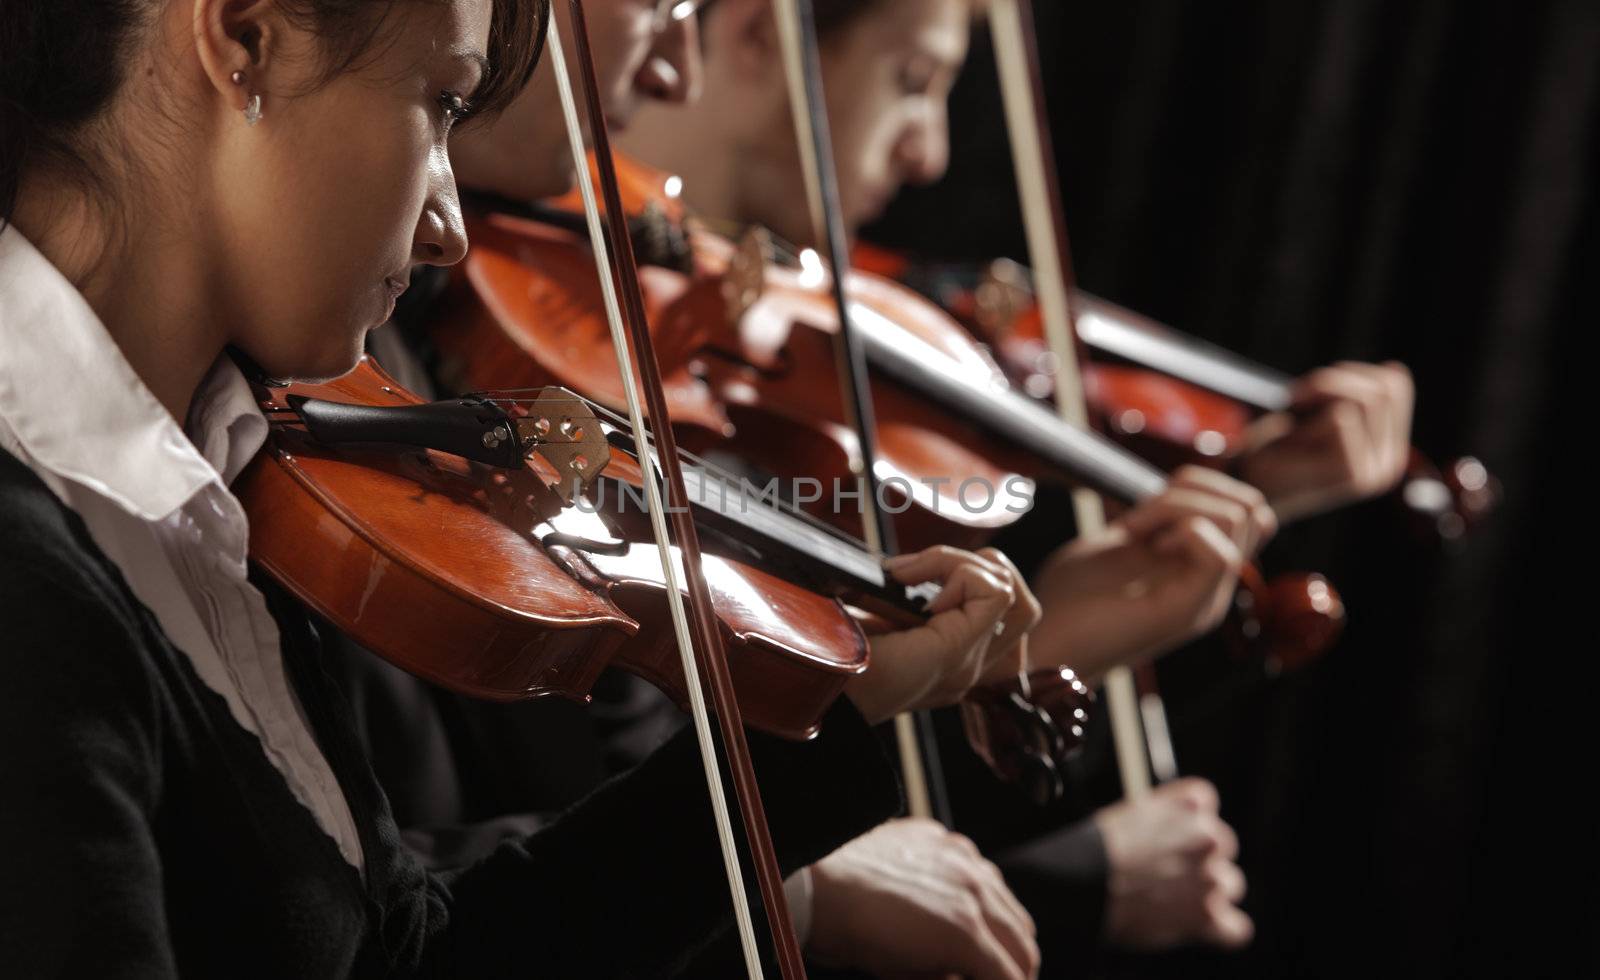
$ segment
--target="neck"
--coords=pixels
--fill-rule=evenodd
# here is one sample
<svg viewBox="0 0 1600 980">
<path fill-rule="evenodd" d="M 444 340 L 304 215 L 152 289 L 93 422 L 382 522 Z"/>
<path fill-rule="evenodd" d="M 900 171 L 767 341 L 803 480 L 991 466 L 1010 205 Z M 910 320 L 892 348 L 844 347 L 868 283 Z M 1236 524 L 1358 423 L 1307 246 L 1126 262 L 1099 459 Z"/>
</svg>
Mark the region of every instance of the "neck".
<svg viewBox="0 0 1600 980">
<path fill-rule="evenodd" d="M 131 194 L 107 196 L 110 206 L 102 207 L 77 183 L 40 177 L 24 181 L 14 222 L 18 230 L 79 290 L 139 377 L 180 425 L 185 422 L 195 390 L 226 344 L 206 288 L 205 266 L 198 237 L 175 226 L 187 209 L 136 208 Z"/>
</svg>

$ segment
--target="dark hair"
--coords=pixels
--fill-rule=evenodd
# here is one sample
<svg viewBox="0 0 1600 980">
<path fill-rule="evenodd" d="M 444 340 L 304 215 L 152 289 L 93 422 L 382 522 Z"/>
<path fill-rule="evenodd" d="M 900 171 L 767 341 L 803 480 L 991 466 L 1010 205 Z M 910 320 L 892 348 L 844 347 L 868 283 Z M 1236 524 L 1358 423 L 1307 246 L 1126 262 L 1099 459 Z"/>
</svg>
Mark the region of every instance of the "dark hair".
<svg viewBox="0 0 1600 980">
<path fill-rule="evenodd" d="M 124 77 L 127 41 L 138 33 L 148 11 L 162 0 L 0 0 L 0 231 L 12 216 L 24 167 L 44 157 L 79 164 L 70 142 L 72 135 L 106 109 Z M 477 112 L 491 113 L 505 106 L 529 81 L 543 48 L 551 0 L 494 0 L 490 33 L 489 72 L 472 99 Z M 276 0 L 284 12 L 317 29 L 328 59 L 325 80 L 350 68 L 382 38 L 387 16 L 398 3 L 420 0 Z"/>
</svg>

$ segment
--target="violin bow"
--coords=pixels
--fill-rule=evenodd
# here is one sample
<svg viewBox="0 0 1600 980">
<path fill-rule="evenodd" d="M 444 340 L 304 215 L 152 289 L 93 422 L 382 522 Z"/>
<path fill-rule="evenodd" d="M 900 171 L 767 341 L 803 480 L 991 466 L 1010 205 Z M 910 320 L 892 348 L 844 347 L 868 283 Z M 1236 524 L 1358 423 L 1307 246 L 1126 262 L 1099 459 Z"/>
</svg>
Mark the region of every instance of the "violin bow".
<svg viewBox="0 0 1600 980">
<path fill-rule="evenodd" d="M 865 348 L 853 326 L 845 284 L 850 251 L 841 213 L 811 0 L 772 0 L 782 51 L 814 239 L 825 246 L 832 269 L 832 288 L 840 327 L 835 339 L 840 388 L 844 395 L 845 420 L 858 437 L 864 537 L 868 550 L 881 557 L 897 551 L 893 527 L 880 506 L 876 470 L 876 427 Z M 935 817 L 947 826 L 952 826 L 951 808 L 938 759 L 937 744 L 930 718 L 923 712 L 898 714 L 893 721 L 910 814 Z M 1021 684 L 1027 686 L 1024 669 Z"/>
<path fill-rule="evenodd" d="M 721 636 L 702 569 L 701 550 L 689 502 L 662 381 L 638 283 L 638 270 L 620 194 L 597 84 L 582 0 L 568 0 L 587 113 L 614 255 L 607 248 L 556 17 L 550 20 L 549 46 L 617 361 L 620 368 L 630 421 L 639 438 L 639 459 L 652 529 L 659 551 L 674 628 L 748 974 L 759 979 L 763 972 L 701 682 L 709 687 L 781 973 L 788 980 L 803 980 L 805 972 L 751 760 Z M 627 341 L 631 338 L 654 432 L 647 436 Z M 677 581 L 681 569 L 690 602 L 686 611 Z M 665 478 L 669 506 L 664 508 L 657 479 Z M 680 567 L 668 543 L 675 538 L 682 560 Z M 665 514 L 672 518 L 672 537 L 668 535 Z M 657 447 L 653 460 L 649 442 Z"/>
<path fill-rule="evenodd" d="M 988 13 L 1036 293 L 1047 342 L 1057 362 L 1056 409 L 1064 421 L 1083 429 L 1090 425 L 1080 370 L 1072 307 L 1075 284 L 1067 236 L 1043 105 L 1042 81 L 1029 0 L 991 0 Z M 1165 722 L 1165 711 L 1153 689 L 1141 699 L 1133 670 L 1119 665 L 1106 672 L 1103 682 L 1119 772 L 1126 797 L 1137 798 L 1147 794 L 1152 784 L 1151 759 L 1160 760 L 1163 780 L 1176 775 L 1175 757 Z M 1079 535 L 1101 534 L 1106 525 L 1104 502 L 1095 492 L 1078 487 L 1071 496 Z"/>
</svg>

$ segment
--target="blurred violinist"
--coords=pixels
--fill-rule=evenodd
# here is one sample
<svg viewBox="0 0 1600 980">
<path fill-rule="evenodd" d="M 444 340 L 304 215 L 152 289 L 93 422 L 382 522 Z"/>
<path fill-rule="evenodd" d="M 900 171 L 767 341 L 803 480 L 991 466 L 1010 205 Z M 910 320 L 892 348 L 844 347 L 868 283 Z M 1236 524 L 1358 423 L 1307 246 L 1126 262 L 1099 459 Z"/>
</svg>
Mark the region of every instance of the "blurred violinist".
<svg viewBox="0 0 1600 980">
<path fill-rule="evenodd" d="M 1111 666 L 1140 662 L 1208 631 L 1220 623 L 1242 562 L 1252 557 L 1276 529 L 1276 517 L 1256 489 L 1219 474 L 1193 468 L 1180 470 L 1167 492 L 1128 514 L 1105 540 L 1077 542 L 1050 558 L 1048 575 L 1038 580 L 1049 624 L 1036 635 L 1030 655 L 1035 663 L 1065 663 L 1092 679 Z M 916 0 L 904 3 L 824 3 L 815 4 L 840 184 L 841 206 L 851 233 L 881 210 L 903 183 L 935 181 L 943 172 L 949 155 L 944 102 L 966 55 L 971 20 L 980 6 L 969 0 Z M 800 245 L 810 244 L 809 219 L 802 194 L 778 192 L 802 181 L 770 6 L 765 0 L 723 0 L 703 16 L 706 90 L 695 104 L 652 107 L 636 115 L 622 141 L 638 158 L 683 178 L 683 195 L 697 215 L 732 228 L 758 224 Z"/>
<path fill-rule="evenodd" d="M 1073 541 L 1051 555 L 1034 581 L 1045 614 L 1029 651 L 1033 663 L 1066 663 L 1092 680 L 1111 667 L 1143 662 L 1216 628 L 1236 587 L 1239 568 L 1274 534 L 1278 518 L 1258 489 L 1214 471 L 1188 466 L 1176 472 L 1167 492 L 1125 513 L 1101 536 Z M 1147 950 L 1196 940 L 1234 946 L 1249 939 L 1248 918 L 1234 906 L 1244 893 L 1229 829 L 1218 818 L 1214 792 L 1203 781 L 1185 780 L 1138 802 L 1118 804 L 1000 860 L 1009 880 L 1027 897 L 1045 933 L 1101 934 L 1119 945 Z M 969 0 L 916 0 L 859 3 L 818 0 L 815 4 L 843 213 L 851 233 L 878 214 L 903 184 L 932 182 L 942 176 L 949 156 L 945 101 L 966 56 L 971 21 L 983 5 Z M 694 105 L 651 106 L 637 114 L 621 141 L 631 154 L 683 179 L 683 197 L 697 215 L 728 231 L 757 224 L 798 245 L 812 244 L 804 195 L 780 189 L 798 187 L 801 176 L 775 28 L 767 0 L 722 0 L 702 17 L 705 93 Z M 1051 973 L 1078 967 L 1044 964 Z"/>
<path fill-rule="evenodd" d="M 932 183 L 944 175 L 950 153 L 946 100 L 965 58 L 976 0 L 908 0 L 904 2 L 819 0 L 815 4 L 842 211 L 852 231 L 878 216 L 903 185 Z M 704 97 L 688 108 L 658 107 L 639 113 L 619 140 L 621 147 L 649 164 L 683 178 L 683 196 L 695 213 L 736 226 L 760 224 L 794 245 L 814 245 L 805 195 L 780 191 L 797 186 L 801 175 L 775 29 L 766 0 L 721 0 L 703 17 Z M 1261 490 L 1282 521 L 1296 520 L 1387 492 L 1398 483 L 1406 467 L 1414 395 L 1408 371 L 1397 363 L 1378 365 L 1343 362 L 1311 372 L 1299 380 L 1295 412 L 1261 419 L 1236 474 Z"/>
</svg>

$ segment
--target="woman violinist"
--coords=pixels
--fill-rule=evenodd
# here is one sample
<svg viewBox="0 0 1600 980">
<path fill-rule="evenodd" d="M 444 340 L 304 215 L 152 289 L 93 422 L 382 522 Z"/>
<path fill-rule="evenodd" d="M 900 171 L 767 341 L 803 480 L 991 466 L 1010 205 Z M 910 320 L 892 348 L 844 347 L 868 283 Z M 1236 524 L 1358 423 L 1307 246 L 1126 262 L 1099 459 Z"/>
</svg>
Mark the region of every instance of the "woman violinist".
<svg viewBox="0 0 1600 980">
<path fill-rule="evenodd" d="M 693 744 L 681 737 L 551 825 L 446 878 L 425 873 L 405 852 L 339 698 L 322 673 L 304 611 L 247 573 L 247 518 L 227 487 L 262 443 L 267 429 L 229 347 L 277 378 L 335 377 L 355 364 L 366 331 L 386 319 L 413 266 L 456 262 L 466 249 L 446 141 L 472 105 L 489 112 L 514 96 L 533 68 L 545 5 L 534 0 L 64 0 L 0 5 L 0 539 L 0 770 L 10 791 L 1 812 L 0 955 L 12 975 L 302 977 L 643 973 L 665 971 L 722 927 L 728 905 L 702 794 Z M 783 869 L 805 864 L 895 812 L 899 793 L 865 725 L 895 711 L 952 698 L 1006 657 L 1028 610 L 1014 587 L 985 560 L 943 551 L 910 559 L 900 574 L 944 580 L 948 607 L 925 627 L 888 638 L 809 744 L 752 738 Z"/>
</svg>

